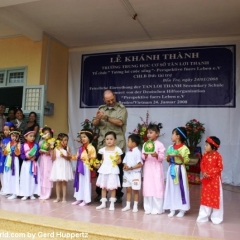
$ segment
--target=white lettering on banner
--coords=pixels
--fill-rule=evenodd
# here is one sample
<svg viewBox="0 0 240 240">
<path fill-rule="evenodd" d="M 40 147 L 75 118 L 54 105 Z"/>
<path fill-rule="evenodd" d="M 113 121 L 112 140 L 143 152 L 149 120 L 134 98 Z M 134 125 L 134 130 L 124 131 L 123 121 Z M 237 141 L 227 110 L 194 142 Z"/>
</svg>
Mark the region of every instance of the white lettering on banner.
<svg viewBox="0 0 240 240">
<path fill-rule="evenodd" d="M 125 62 L 143 61 L 147 61 L 160 60 L 160 55 L 145 55 L 143 54 L 139 56 L 125 56 Z M 144 67 L 146 67 L 145 65 Z"/>
<path fill-rule="evenodd" d="M 208 87 L 224 87 L 224 84 L 208 84 Z"/>
<path fill-rule="evenodd" d="M 199 68 L 201 67 L 197 67 L 197 70 L 200 71 L 211 71 L 213 69 L 210 67 L 206 67 L 208 68 L 204 67 Z"/>
<path fill-rule="evenodd" d="M 177 102 L 175 101 L 167 101 L 161 100 L 161 102 L 159 103 L 164 104 L 175 104 Z"/>
<path fill-rule="evenodd" d="M 122 65 L 122 68 L 138 68 L 139 67 L 138 64 L 134 64 L 136 65 Z"/>
<path fill-rule="evenodd" d="M 211 63 L 208 61 L 204 61 L 200 62 L 189 62 L 190 65 L 208 65 Z"/>
<path fill-rule="evenodd" d="M 163 56 L 164 60 L 175 59 L 188 59 L 195 58 L 199 58 L 199 52 L 193 53 L 184 53 L 178 52 L 180 53 L 168 54 L 163 54 Z"/>
<path fill-rule="evenodd" d="M 162 95 L 162 98 L 178 98 L 176 96 L 166 95 Z"/>
<path fill-rule="evenodd" d="M 121 66 L 119 65 L 111 65 L 107 66 L 102 66 L 102 70 L 108 70 L 117 69 L 121 69 Z"/>
</svg>

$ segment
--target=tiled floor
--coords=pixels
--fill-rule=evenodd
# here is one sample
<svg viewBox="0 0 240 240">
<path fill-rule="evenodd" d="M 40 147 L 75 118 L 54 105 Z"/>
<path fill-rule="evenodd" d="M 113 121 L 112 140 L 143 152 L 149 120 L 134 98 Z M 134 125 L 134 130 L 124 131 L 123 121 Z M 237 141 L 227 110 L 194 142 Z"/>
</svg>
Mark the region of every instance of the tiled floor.
<svg viewBox="0 0 240 240">
<path fill-rule="evenodd" d="M 94 209 L 101 203 L 93 203 L 83 207 L 70 205 L 74 200 L 73 196 L 72 181 L 68 185 L 68 199 L 67 203 L 53 203 L 54 195 L 56 194 L 53 193 L 52 199 L 46 201 L 34 200 L 21 201 L 20 199 L 10 200 L 3 196 L 0 197 L 0 209 L 5 210 L 27 213 L 54 217 L 83 222 L 104 224 L 121 226 L 127 228 L 136 228 L 145 230 L 185 235 L 189 235 L 214 238 L 215 239 L 236 240 L 240 240 L 240 187 L 235 187 L 227 185 L 223 185 L 224 197 L 224 222 L 219 225 L 215 225 L 210 222 L 206 223 L 196 223 L 197 214 L 198 214 L 200 194 L 200 186 L 196 185 L 190 185 L 191 205 L 190 211 L 182 218 L 168 218 L 167 214 L 157 215 L 145 215 L 143 209 L 141 200 L 138 213 L 126 212 L 122 212 L 121 209 L 125 204 L 115 204 L 117 210 L 113 211 L 109 211 L 108 209 L 98 210 Z M 97 196 L 93 191 L 93 197 Z"/>
</svg>

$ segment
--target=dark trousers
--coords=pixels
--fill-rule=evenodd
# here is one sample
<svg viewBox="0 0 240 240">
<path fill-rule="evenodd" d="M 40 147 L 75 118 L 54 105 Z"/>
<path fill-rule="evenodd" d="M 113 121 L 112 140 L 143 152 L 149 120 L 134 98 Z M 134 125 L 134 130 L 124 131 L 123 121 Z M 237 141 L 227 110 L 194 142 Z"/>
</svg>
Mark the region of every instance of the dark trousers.
<svg viewBox="0 0 240 240">
<path fill-rule="evenodd" d="M 120 171 L 119 176 L 121 188 L 120 186 L 116 191 L 116 198 L 122 198 L 124 194 L 122 191 L 123 175 L 123 163 L 121 162 L 122 163 L 118 164 L 119 169 Z M 96 187 L 96 191 L 97 195 L 99 195 L 100 197 L 101 193 L 101 188 L 97 186 Z M 125 153 L 124 153 L 120 156 L 122 157 L 122 162 L 124 158 L 125 157 Z M 98 159 L 102 159 L 102 156 L 98 154 Z M 98 176 L 98 173 L 97 174 Z"/>
</svg>

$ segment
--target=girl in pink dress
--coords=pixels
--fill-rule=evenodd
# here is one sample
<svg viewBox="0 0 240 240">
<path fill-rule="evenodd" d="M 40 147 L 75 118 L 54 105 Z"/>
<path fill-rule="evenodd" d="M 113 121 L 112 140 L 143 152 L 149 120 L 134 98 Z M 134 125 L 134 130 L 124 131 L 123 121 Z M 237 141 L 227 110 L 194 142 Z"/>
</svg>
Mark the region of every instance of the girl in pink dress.
<svg viewBox="0 0 240 240">
<path fill-rule="evenodd" d="M 143 188 L 144 206 L 145 214 L 159 214 L 163 213 L 164 183 L 164 179 L 163 164 L 165 147 L 158 139 L 160 132 L 161 127 L 162 129 L 162 124 L 155 125 L 157 124 L 150 123 L 147 129 L 147 135 L 148 139 L 154 142 L 155 149 L 154 153 L 150 154 L 145 153 L 143 148 L 142 151 L 142 157 L 144 161 L 143 176 Z"/>
<path fill-rule="evenodd" d="M 44 127 L 41 131 L 42 139 L 39 144 L 40 150 L 39 149 L 40 156 L 39 160 L 40 180 L 40 198 L 38 199 L 43 199 L 45 200 L 50 198 L 51 193 L 53 185 L 52 181 L 50 181 L 50 177 L 52 166 L 51 147 L 49 143 L 48 144 L 47 140 L 53 137 L 53 133 L 52 129 L 48 127 Z"/>
</svg>

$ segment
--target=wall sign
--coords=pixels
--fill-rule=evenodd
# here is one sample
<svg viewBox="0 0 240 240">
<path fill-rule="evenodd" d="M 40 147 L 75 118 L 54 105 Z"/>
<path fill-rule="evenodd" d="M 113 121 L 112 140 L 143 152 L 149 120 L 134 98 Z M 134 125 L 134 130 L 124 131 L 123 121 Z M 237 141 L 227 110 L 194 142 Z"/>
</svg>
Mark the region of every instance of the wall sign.
<svg viewBox="0 0 240 240">
<path fill-rule="evenodd" d="M 219 46 L 196 47 L 146 50 L 82 55 L 81 81 L 80 98 L 80 108 L 96 108 L 103 103 L 103 93 L 105 89 L 110 89 L 116 94 L 118 102 L 122 102 L 127 107 L 214 107 L 236 107 L 235 97 L 236 85 L 236 45 Z"/>
</svg>

